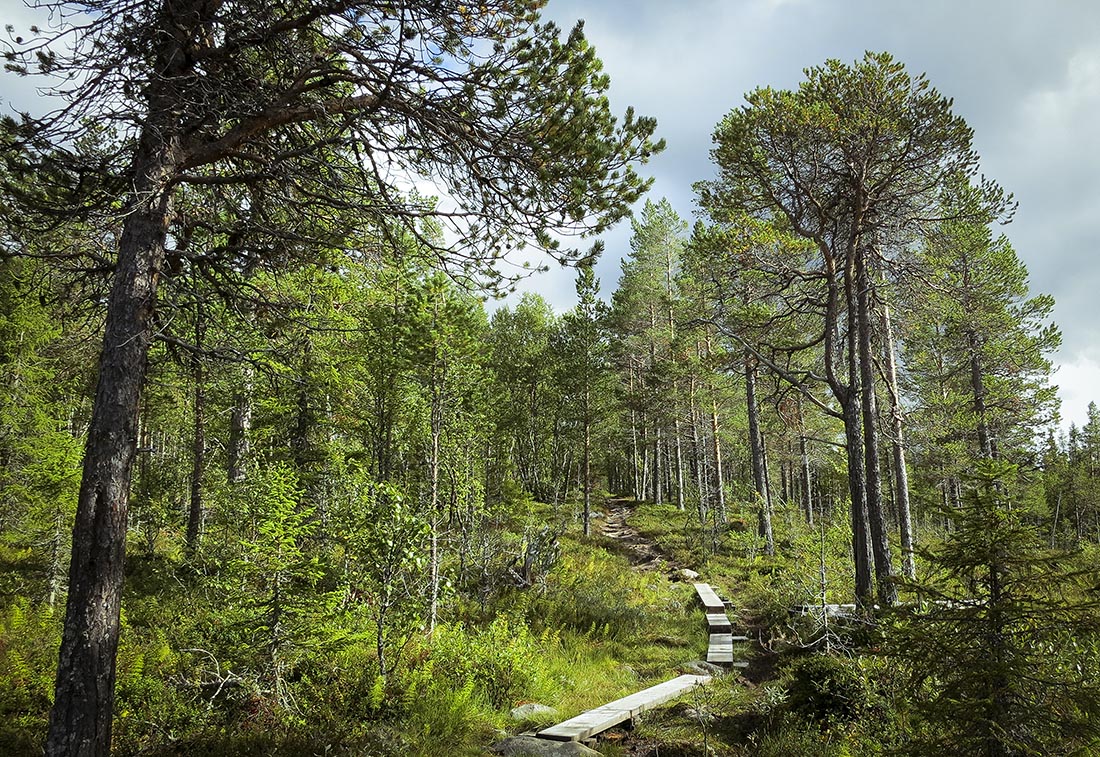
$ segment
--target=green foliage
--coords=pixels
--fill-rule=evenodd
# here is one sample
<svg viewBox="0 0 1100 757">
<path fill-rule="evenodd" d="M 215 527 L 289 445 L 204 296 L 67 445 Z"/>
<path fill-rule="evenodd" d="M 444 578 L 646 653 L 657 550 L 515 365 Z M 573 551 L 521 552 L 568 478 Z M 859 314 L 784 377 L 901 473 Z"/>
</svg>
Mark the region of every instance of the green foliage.
<svg viewBox="0 0 1100 757">
<path fill-rule="evenodd" d="M 801 657 L 797 659 L 785 669 L 788 695 L 787 705 L 792 712 L 807 718 L 824 727 L 857 721 L 864 717 L 870 708 L 871 690 L 860 669 L 853 661 L 846 658 L 821 654 Z"/>
<path fill-rule="evenodd" d="M 16 755 L 35 753 L 45 734 L 48 706 L 52 700 L 54 664 L 56 650 L 60 640 L 60 618 L 52 609 L 42 605 L 32 605 L 25 599 L 18 599 L 0 608 L 0 681 L 4 682 L 0 689 L 0 752 Z"/>
<path fill-rule="evenodd" d="M 525 623 L 500 616 L 482 630 L 472 631 L 453 626 L 439 628 L 432 638 L 431 664 L 435 674 L 443 677 L 454 687 L 473 686 L 492 707 L 499 709 L 514 707 L 521 699 L 537 699 L 553 691 L 545 662 L 547 654 L 558 644 L 556 633 L 547 629 L 536 637 Z"/>
<path fill-rule="evenodd" d="M 624 570 L 621 562 L 607 559 L 592 549 L 592 554 L 566 553 L 550 577 L 545 593 L 533 600 L 528 611 L 529 617 L 538 618 L 549 628 L 565 628 L 607 639 L 629 639 L 640 630 L 646 616 L 647 597 L 644 591 L 644 580 Z"/>
<path fill-rule="evenodd" d="M 930 571 L 918 588 L 927 605 L 901 612 L 888 636 L 890 654 L 907 664 L 922 726 L 911 747 L 918 753 L 958 752 L 979 755 L 1068 754 L 1100 744 L 1100 690 L 1095 651 L 1100 641 L 1100 609 L 1092 593 L 1099 577 L 1095 568 L 1074 554 L 1050 549 L 1039 531 L 1018 505 L 1016 469 L 1004 463 L 981 463 L 961 506 L 947 511 L 954 528 L 937 550 L 926 553 Z"/>
</svg>

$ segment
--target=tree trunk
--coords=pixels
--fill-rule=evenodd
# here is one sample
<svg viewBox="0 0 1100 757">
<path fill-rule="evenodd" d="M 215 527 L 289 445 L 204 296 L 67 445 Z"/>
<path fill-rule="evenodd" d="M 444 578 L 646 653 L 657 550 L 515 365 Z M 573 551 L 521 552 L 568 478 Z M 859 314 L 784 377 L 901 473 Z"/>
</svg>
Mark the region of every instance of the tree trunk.
<svg viewBox="0 0 1100 757">
<path fill-rule="evenodd" d="M 150 346 L 158 280 L 172 206 L 169 186 L 181 160 L 173 116 L 164 103 L 156 103 L 150 109 L 165 116 L 162 123 L 149 122 L 143 131 L 131 173 L 135 191 L 126 211 L 109 298 L 92 418 L 86 442 L 83 471 L 74 526 L 67 604 L 45 754 L 51 757 L 107 757 L 110 751 L 117 647 L 124 567 L 130 480 L 136 449 L 139 410 Z M 163 76 L 170 80 L 171 68 Z"/>
<path fill-rule="evenodd" d="M 726 523 L 726 506 L 724 490 L 722 454 L 719 433 L 719 418 L 717 401 L 712 399 L 711 425 L 712 437 L 712 450 L 714 465 L 714 479 L 713 488 L 715 495 L 715 502 L 718 516 L 721 522 Z"/>
<path fill-rule="evenodd" d="M 873 593 L 873 582 L 871 570 L 872 558 L 867 522 L 867 505 L 864 487 L 862 440 L 859 404 L 854 396 L 850 396 L 843 407 L 845 415 L 844 419 L 849 490 L 851 501 L 851 519 L 852 523 L 856 597 L 861 603 L 869 604 Z"/>
<path fill-rule="evenodd" d="M 583 532 L 585 536 L 590 535 L 591 491 L 591 410 L 590 389 L 586 385 L 584 393 L 584 418 L 583 441 L 582 476 L 583 498 Z"/>
<path fill-rule="evenodd" d="M 676 492 L 676 497 L 677 509 L 681 511 L 685 510 L 684 478 L 684 465 L 681 432 L 681 425 L 678 418 L 674 423 L 675 445 Z"/>
<path fill-rule="evenodd" d="M 800 434 L 799 439 L 799 449 L 801 468 L 802 504 L 807 523 L 810 525 L 814 525 L 814 513 L 811 486 L 811 472 L 810 463 L 807 446 L 807 440 L 805 434 Z"/>
<path fill-rule="evenodd" d="M 879 601 L 883 607 L 893 606 L 898 599 L 889 545 L 889 535 L 883 504 L 880 460 L 878 446 L 878 415 L 872 342 L 873 327 L 870 278 L 865 253 L 861 253 L 857 262 L 857 309 L 858 345 L 864 451 L 864 467 L 867 507 Z"/>
<path fill-rule="evenodd" d="M 744 368 L 749 436 L 752 474 L 755 489 L 757 496 L 759 536 L 765 540 L 765 555 L 775 555 L 775 547 L 770 508 L 767 493 L 763 444 L 759 424 L 759 412 L 755 397 L 756 379 L 756 371 L 751 354 L 746 351 L 744 357 Z"/>
<path fill-rule="evenodd" d="M 631 466 L 634 500 L 639 501 L 643 500 L 644 494 L 639 446 L 637 412 L 633 404 L 635 385 L 634 371 L 632 366 L 629 371 L 629 394 L 632 404 L 630 412 L 631 434 Z"/>
<path fill-rule="evenodd" d="M 902 550 L 903 574 L 910 580 L 916 580 L 913 533 L 904 437 L 904 419 L 900 401 L 900 392 L 898 386 L 894 345 L 889 307 L 884 304 L 882 315 L 886 376 L 891 399 L 891 440 L 896 509 L 897 509 Z"/>
<path fill-rule="evenodd" d="M 694 375 L 691 375 L 689 385 L 689 400 L 691 419 L 691 440 L 693 472 L 698 500 L 700 508 L 705 507 L 706 495 L 706 483 L 704 471 L 704 453 L 699 425 L 699 410 L 696 402 L 695 389 L 696 381 Z"/>
<path fill-rule="evenodd" d="M 995 448 L 990 434 L 986 417 L 986 411 L 984 379 L 981 361 L 980 348 L 976 334 L 972 331 L 968 331 L 966 335 L 970 354 L 970 376 L 973 395 L 973 404 L 976 420 L 976 430 L 980 454 L 987 459 L 993 459 L 995 455 Z"/>
<path fill-rule="evenodd" d="M 433 361 L 431 381 L 429 476 L 429 499 L 428 508 L 430 528 L 430 553 L 429 558 L 430 588 L 428 622 L 428 634 L 433 633 L 437 623 L 440 587 L 440 563 L 439 540 L 440 518 L 438 513 L 439 501 L 439 479 L 443 417 L 443 379 L 440 375 L 437 356 Z"/>
<path fill-rule="evenodd" d="M 188 552 L 193 553 L 198 549 L 202 537 L 204 522 L 204 508 L 202 498 L 202 478 L 205 466 L 205 372 L 199 358 L 196 355 L 194 363 L 194 419 L 192 469 L 190 488 L 190 498 L 186 531 L 186 546 Z"/>
<path fill-rule="evenodd" d="M 227 480 L 231 485 L 245 481 L 250 447 L 249 435 L 251 428 L 253 376 L 252 365 L 246 365 L 242 368 L 240 390 L 235 394 L 231 417 L 228 450 Z"/>
<path fill-rule="evenodd" d="M 654 425 L 654 431 L 655 437 L 654 446 L 653 469 L 653 485 L 654 503 L 658 505 L 663 504 L 663 475 L 662 454 L 663 444 L 662 431 L 659 418 L 655 418 Z"/>
<path fill-rule="evenodd" d="M 186 547 L 189 554 L 197 551 L 202 537 L 204 522 L 204 508 L 202 498 L 202 479 L 205 467 L 205 372 L 203 363 L 199 353 L 191 356 L 194 387 L 193 448 L 189 506 L 186 530 Z M 205 326 L 200 295 L 196 284 L 195 289 L 195 346 L 200 352 L 203 348 Z"/>
</svg>

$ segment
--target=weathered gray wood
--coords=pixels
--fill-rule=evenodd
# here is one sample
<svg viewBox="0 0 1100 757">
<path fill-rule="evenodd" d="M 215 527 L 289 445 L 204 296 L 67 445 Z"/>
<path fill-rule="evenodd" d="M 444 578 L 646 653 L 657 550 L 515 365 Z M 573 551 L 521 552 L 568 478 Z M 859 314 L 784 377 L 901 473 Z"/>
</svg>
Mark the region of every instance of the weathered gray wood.
<svg viewBox="0 0 1100 757">
<path fill-rule="evenodd" d="M 678 677 L 586 712 L 556 725 L 538 732 L 537 737 L 558 741 L 578 741 L 589 738 L 632 718 L 643 712 L 668 701 L 699 685 L 708 683 L 711 676 L 691 675 L 682 675 Z"/>
<path fill-rule="evenodd" d="M 709 631 L 711 633 L 732 633 L 732 626 L 728 616 L 724 613 L 707 612 L 706 615 Z"/>
<path fill-rule="evenodd" d="M 707 612 L 719 612 L 724 613 L 726 609 L 725 604 L 709 584 L 701 583 L 692 584 Z"/>
<path fill-rule="evenodd" d="M 718 664 L 731 664 L 733 661 L 732 634 L 726 633 L 715 633 L 710 635 L 709 644 L 707 655 L 707 662 Z"/>
<path fill-rule="evenodd" d="M 831 604 L 819 605 L 798 605 L 790 609 L 789 613 L 793 615 L 807 615 L 809 614 L 820 615 L 824 609 L 824 613 L 830 616 L 845 616 L 855 614 L 857 606 L 854 604 Z"/>
</svg>

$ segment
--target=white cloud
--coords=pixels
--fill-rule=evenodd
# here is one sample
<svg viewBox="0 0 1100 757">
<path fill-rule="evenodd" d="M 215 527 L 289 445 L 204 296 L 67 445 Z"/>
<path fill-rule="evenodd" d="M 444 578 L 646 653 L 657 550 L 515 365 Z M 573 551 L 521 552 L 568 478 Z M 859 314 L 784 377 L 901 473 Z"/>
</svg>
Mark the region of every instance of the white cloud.
<svg viewBox="0 0 1100 757">
<path fill-rule="evenodd" d="M 1071 423 L 1081 427 L 1087 422 L 1087 408 L 1090 402 L 1100 402 L 1100 347 L 1061 357 L 1060 366 L 1053 379 L 1059 388 L 1059 394 L 1062 400 L 1062 427 L 1068 429 Z"/>
</svg>

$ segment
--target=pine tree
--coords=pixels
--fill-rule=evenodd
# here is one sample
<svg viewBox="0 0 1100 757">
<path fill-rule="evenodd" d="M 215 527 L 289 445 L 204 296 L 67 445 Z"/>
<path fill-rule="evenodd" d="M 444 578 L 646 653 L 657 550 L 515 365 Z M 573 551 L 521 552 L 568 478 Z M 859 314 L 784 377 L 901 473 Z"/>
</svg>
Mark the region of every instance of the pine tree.
<svg viewBox="0 0 1100 757">
<path fill-rule="evenodd" d="M 887 633 L 890 652 L 905 663 L 911 677 L 919 728 L 913 734 L 911 750 L 920 754 L 962 754 L 1000 757 L 1080 753 L 1100 746 L 1100 671 L 1094 651 L 1100 640 L 1100 605 L 1092 594 L 1100 575 L 1077 554 L 1049 549 L 1042 529 L 1028 518 L 1017 500 L 1021 491 L 1017 468 L 1001 461 L 979 462 L 959 506 L 945 510 L 954 527 L 940 547 L 922 550 L 929 573 L 914 587 L 925 604 L 898 613 L 896 627 Z"/>
</svg>

